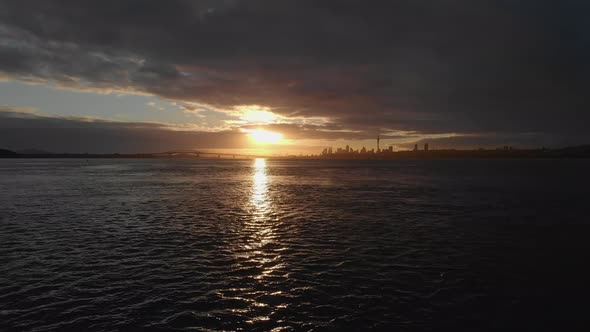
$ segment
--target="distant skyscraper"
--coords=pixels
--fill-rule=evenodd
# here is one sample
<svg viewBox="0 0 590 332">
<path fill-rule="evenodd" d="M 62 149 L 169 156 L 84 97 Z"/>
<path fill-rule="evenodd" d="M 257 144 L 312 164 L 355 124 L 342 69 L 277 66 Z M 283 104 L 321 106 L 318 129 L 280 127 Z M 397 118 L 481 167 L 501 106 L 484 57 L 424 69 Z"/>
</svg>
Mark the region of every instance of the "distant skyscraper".
<svg viewBox="0 0 590 332">
<path fill-rule="evenodd" d="M 378 134 L 377 139 L 377 152 L 380 152 L 380 146 L 379 148 L 380 141 L 380 137 Z"/>
<path fill-rule="evenodd" d="M 346 145 L 346 153 L 349 153 L 350 152 L 350 148 L 349 145 Z"/>
<path fill-rule="evenodd" d="M 413 151 L 418 151 L 418 144 L 415 144 Z"/>
<path fill-rule="evenodd" d="M 426 143 L 424 145 L 424 151 L 429 151 L 429 145 L 430 144 Z"/>
</svg>

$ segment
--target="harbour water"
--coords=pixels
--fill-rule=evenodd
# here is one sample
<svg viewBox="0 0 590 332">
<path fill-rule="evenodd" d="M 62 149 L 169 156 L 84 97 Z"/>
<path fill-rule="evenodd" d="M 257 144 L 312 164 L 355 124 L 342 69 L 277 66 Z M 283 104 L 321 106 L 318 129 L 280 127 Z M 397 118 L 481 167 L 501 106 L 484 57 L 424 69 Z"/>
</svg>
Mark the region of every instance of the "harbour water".
<svg viewBox="0 0 590 332">
<path fill-rule="evenodd" d="M 165 330 L 358 330 L 363 329 L 417 331 L 462 330 L 571 330 L 587 322 L 590 274 L 585 271 L 590 257 L 589 224 L 590 160 L 468 160 L 282 161 L 278 160 L 54 159 L 0 159 L 0 331 L 34 331 L 57 330 L 91 331 Z"/>
</svg>

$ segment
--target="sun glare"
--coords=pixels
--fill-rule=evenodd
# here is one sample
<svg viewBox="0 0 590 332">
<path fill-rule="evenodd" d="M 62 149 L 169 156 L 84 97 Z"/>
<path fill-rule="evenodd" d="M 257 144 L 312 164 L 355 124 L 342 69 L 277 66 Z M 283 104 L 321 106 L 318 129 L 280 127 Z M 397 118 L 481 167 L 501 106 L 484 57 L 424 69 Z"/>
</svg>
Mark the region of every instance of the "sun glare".
<svg viewBox="0 0 590 332">
<path fill-rule="evenodd" d="M 234 107 L 235 111 L 234 115 L 240 118 L 241 123 L 248 124 L 268 124 L 277 122 L 280 118 L 280 116 L 272 112 L 270 108 L 258 105 L 242 105 Z"/>
<path fill-rule="evenodd" d="M 258 129 L 253 129 L 255 130 L 247 130 L 248 135 L 251 137 L 253 141 L 257 143 L 268 144 L 275 144 L 280 142 L 283 137 L 284 136 L 280 133 L 274 132 Z"/>
<path fill-rule="evenodd" d="M 250 123 L 270 123 L 274 122 L 277 118 L 277 116 L 271 112 L 258 110 L 250 110 L 248 111 L 242 115 L 242 119 L 249 122 Z"/>
</svg>

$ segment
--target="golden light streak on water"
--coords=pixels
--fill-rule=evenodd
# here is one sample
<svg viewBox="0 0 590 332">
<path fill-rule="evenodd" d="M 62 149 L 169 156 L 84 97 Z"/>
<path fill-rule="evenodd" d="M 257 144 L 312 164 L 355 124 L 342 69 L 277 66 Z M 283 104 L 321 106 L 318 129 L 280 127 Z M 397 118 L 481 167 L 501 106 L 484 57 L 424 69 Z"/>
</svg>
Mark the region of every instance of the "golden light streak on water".
<svg viewBox="0 0 590 332">
<path fill-rule="evenodd" d="M 252 213 L 255 221 L 263 221 L 270 211 L 271 201 L 268 191 L 268 181 L 266 165 L 266 160 L 262 158 L 256 158 L 253 167 L 254 167 L 252 191 L 250 201 L 253 208 Z"/>
</svg>

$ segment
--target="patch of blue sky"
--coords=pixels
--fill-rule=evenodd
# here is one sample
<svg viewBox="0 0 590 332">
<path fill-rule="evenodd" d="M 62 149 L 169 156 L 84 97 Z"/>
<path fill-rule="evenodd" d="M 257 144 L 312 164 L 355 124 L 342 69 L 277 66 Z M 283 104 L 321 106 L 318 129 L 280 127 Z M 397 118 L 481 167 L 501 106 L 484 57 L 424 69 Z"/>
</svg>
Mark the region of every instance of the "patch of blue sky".
<svg viewBox="0 0 590 332">
<path fill-rule="evenodd" d="M 32 108 L 42 115 L 61 116 L 72 116 L 91 117 L 108 120 L 138 122 L 155 122 L 175 124 L 201 124 L 203 119 L 184 112 L 182 108 L 169 101 L 154 96 L 134 94 L 128 94 L 116 92 L 103 94 L 94 92 L 69 89 L 62 89 L 48 85 L 38 84 L 29 84 L 17 81 L 0 81 L 0 106 Z"/>
</svg>

